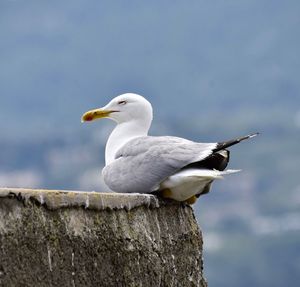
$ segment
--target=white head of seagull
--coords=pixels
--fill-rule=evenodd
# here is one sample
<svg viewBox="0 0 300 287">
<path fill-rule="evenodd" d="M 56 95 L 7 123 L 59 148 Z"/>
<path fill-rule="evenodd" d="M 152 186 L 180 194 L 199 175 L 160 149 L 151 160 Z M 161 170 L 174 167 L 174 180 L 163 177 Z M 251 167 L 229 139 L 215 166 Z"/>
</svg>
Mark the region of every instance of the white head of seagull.
<svg viewBox="0 0 300 287">
<path fill-rule="evenodd" d="M 152 121 L 153 115 L 152 106 L 146 99 L 139 95 L 131 93 L 127 93 L 118 96 L 113 99 L 104 107 L 86 112 L 82 117 L 82 121 L 91 121 L 102 118 L 108 118 L 113 120 L 118 124 L 112 132 L 106 144 L 105 157 L 106 165 L 107 165 L 114 161 L 116 152 L 126 143 L 130 140 L 134 138 L 147 135 Z"/>
</svg>

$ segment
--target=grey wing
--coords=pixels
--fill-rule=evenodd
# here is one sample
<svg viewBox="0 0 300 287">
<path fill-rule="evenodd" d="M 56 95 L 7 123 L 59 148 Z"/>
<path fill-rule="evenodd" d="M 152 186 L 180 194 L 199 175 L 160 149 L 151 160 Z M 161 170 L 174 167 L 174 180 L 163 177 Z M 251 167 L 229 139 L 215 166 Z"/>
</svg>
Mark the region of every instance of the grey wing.
<svg viewBox="0 0 300 287">
<path fill-rule="evenodd" d="M 187 165 L 194 162 L 200 161 L 211 155 L 212 151 L 216 146 L 216 143 L 198 143 L 175 137 L 141 137 L 131 141 L 126 144 L 118 151 L 115 161 L 103 169 L 103 175 L 105 183 L 113 190 L 117 192 L 138 192 L 149 193 L 157 189 L 162 181 L 182 168 Z"/>
</svg>

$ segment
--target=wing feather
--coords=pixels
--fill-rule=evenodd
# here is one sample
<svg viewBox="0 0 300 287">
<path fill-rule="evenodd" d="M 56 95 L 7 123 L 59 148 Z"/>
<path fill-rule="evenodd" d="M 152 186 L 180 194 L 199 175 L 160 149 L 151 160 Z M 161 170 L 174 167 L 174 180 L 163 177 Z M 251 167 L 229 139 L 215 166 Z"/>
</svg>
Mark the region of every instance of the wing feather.
<svg viewBox="0 0 300 287">
<path fill-rule="evenodd" d="M 103 169 L 103 175 L 105 183 L 113 190 L 117 192 L 138 192 L 149 193 L 157 189 L 162 181 L 187 165 L 194 162 L 200 161 L 211 155 L 217 144 L 215 143 L 199 143 L 176 137 L 154 137 L 147 136 L 134 139 L 125 144 L 116 154 L 116 160 Z"/>
</svg>

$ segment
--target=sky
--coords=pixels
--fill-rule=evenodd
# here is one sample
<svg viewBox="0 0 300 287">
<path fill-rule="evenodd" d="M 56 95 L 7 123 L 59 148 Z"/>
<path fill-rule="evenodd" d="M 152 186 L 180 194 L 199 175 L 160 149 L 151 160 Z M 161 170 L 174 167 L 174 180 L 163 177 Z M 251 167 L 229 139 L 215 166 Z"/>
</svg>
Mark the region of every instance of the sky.
<svg viewBox="0 0 300 287">
<path fill-rule="evenodd" d="M 0 31 L 2 39 L 0 50 L 0 91 L 2 100 L 1 129 L 5 129 L 8 116 L 11 134 L 17 135 L 22 130 L 35 133 L 42 128 L 49 128 L 57 123 L 62 127 L 78 129 L 75 125 L 79 114 L 89 107 L 100 106 L 116 95 L 129 91 L 142 94 L 152 102 L 157 116 L 184 118 L 187 111 L 196 116 L 203 114 L 208 110 L 216 114 L 231 107 L 230 112 L 238 113 L 241 108 L 248 113 L 257 113 L 264 109 L 278 109 L 277 101 L 287 108 L 296 109 L 292 103 L 297 97 L 295 91 L 299 90 L 298 72 L 300 63 L 296 53 L 300 48 L 298 33 L 299 23 L 299 5 L 297 1 L 190 1 L 186 2 L 154 1 L 149 2 L 133 1 L 124 3 L 120 1 L 10 1 L 2 0 L 0 4 Z M 25 120 L 20 121 L 20 117 L 10 117 L 11 114 L 21 114 Z"/>
</svg>

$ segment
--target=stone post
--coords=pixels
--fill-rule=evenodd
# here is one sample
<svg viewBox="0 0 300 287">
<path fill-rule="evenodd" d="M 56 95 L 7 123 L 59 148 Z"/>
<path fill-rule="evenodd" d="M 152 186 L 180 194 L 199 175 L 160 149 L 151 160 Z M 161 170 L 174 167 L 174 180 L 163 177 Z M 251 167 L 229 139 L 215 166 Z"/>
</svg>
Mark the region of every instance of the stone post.
<svg viewBox="0 0 300 287">
<path fill-rule="evenodd" d="M 202 237 L 194 215 L 193 210 L 190 206 L 160 199 L 153 195 L 62 191 L 0 188 L 0 286 L 85 286 L 152 286 L 207 286 L 203 277 L 202 246 Z"/>
</svg>

